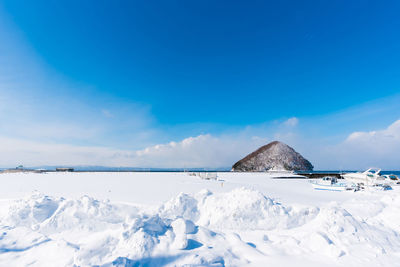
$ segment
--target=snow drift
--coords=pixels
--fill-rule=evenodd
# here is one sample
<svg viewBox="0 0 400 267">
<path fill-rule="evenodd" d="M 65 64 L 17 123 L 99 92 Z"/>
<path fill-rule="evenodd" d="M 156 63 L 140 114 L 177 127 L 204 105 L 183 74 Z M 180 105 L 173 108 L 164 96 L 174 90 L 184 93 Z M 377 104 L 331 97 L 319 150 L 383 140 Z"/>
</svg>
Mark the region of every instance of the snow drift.
<svg viewBox="0 0 400 267">
<path fill-rule="evenodd" d="M 382 264 L 398 258 L 400 246 L 399 224 L 400 196 L 383 197 L 372 213 L 354 215 L 335 202 L 323 207 L 305 207 L 287 206 L 251 189 L 239 188 L 230 192 L 215 194 L 206 190 L 193 195 L 182 193 L 157 208 L 146 208 L 100 201 L 87 196 L 76 199 L 58 198 L 44 195 L 36 192 L 26 197 L 1 206 L 0 235 L 0 265 L 33 266 L 175 266 L 239 266 L 255 264 L 261 260 L 276 259 L 286 255 L 299 256 L 317 265 L 323 263 L 327 264 L 352 266 Z M 365 206 L 364 202 L 353 201 L 348 207 Z"/>
</svg>

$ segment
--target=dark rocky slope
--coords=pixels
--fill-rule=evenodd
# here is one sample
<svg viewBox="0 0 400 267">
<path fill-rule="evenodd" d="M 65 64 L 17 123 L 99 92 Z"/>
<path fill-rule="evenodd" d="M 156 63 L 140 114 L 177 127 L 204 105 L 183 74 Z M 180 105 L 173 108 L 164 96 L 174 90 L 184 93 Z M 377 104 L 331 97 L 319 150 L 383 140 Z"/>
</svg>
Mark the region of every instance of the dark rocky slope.
<svg viewBox="0 0 400 267">
<path fill-rule="evenodd" d="M 301 171 L 299 170 L 309 171 L 313 169 L 313 165 L 309 161 L 303 157 L 291 147 L 279 141 L 275 141 L 261 147 L 234 164 L 231 171 L 259 171 L 276 170 Z"/>
</svg>

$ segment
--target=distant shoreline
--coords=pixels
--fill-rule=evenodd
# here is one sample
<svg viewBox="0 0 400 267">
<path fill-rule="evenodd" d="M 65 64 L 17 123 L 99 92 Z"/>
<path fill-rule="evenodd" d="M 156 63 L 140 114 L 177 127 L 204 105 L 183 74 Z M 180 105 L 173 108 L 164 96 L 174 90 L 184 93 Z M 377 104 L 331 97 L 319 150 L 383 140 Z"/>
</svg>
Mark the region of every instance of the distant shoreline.
<svg viewBox="0 0 400 267">
<path fill-rule="evenodd" d="M 90 172 L 96 173 L 103 172 L 165 172 L 169 173 L 194 172 L 206 172 L 235 173 L 242 173 L 240 172 L 233 172 L 228 168 L 221 168 L 217 169 L 209 168 L 167 168 L 135 168 L 123 167 L 119 168 L 109 167 L 70 167 L 73 168 L 73 172 L 83 173 Z M 326 175 L 330 175 L 339 176 L 343 173 L 354 172 L 358 172 L 355 170 L 316 170 L 312 171 L 305 171 L 293 172 L 296 174 L 303 175 L 308 177 L 313 178 Z M 56 167 L 50 166 L 52 167 L 38 167 L 16 168 L 0 168 L 0 173 L 6 173 L 29 172 L 57 172 Z M 400 170 L 389 170 L 387 171 L 382 171 L 381 174 L 400 174 Z M 265 173 L 261 171 L 259 172 L 252 172 L 255 173 Z"/>
</svg>

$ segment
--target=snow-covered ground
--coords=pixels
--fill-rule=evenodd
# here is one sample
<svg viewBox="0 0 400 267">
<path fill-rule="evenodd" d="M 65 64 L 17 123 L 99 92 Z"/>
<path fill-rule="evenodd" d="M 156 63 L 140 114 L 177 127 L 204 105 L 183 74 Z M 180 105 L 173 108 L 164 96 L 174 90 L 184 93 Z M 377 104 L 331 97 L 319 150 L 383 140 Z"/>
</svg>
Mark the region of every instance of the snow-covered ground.
<svg viewBox="0 0 400 267">
<path fill-rule="evenodd" d="M 400 187 L 391 191 L 339 192 L 314 191 L 306 179 L 273 179 L 265 173 L 220 173 L 218 181 L 208 181 L 182 173 L 66 173 L 28 174 L 0 174 L 0 266 L 215 266 L 400 266 Z"/>
</svg>

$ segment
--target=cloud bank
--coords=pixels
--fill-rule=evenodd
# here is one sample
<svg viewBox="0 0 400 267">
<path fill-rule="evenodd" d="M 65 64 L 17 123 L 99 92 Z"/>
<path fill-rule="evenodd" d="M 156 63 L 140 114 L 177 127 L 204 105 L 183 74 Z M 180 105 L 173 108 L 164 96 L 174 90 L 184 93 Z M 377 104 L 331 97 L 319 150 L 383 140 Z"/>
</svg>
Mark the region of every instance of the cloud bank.
<svg viewBox="0 0 400 267">
<path fill-rule="evenodd" d="M 58 165 L 91 165 L 114 166 L 166 168 L 201 167 L 215 168 L 222 167 L 229 167 L 237 160 L 258 147 L 264 144 L 267 140 L 262 138 L 254 137 L 251 138 L 217 137 L 207 134 L 187 138 L 179 142 L 172 142 L 148 147 L 142 150 L 134 151 L 112 149 L 104 147 L 99 147 L 79 146 L 60 144 L 52 144 L 28 141 L 24 140 L 0 137 L 0 145 L 2 148 L 2 155 L 9 155 L 4 157 L 1 163 L 0 167 L 12 167 L 21 164 L 25 166 Z"/>
<path fill-rule="evenodd" d="M 229 167 L 238 160 L 259 147 L 273 140 L 280 140 L 289 144 L 311 161 L 317 169 L 361 170 L 370 167 L 378 167 L 395 170 L 400 168 L 400 118 L 385 128 L 369 131 L 356 131 L 349 134 L 334 144 L 324 140 L 316 140 L 304 135 L 295 128 L 299 125 L 299 119 L 291 118 L 275 125 L 275 130 L 263 133 L 264 127 L 246 127 L 233 133 L 220 135 L 202 134 L 167 143 L 149 146 L 141 150 L 121 149 L 115 149 L 110 147 L 73 145 L 38 141 L 20 138 L 12 138 L 0 135 L 1 159 L 0 167 L 13 167 L 21 164 L 25 166 L 58 165 L 92 165 L 163 168 L 210 168 Z"/>
<path fill-rule="evenodd" d="M 21 164 L 25 166 L 61 165 L 93 165 L 116 166 L 132 166 L 132 153 L 128 151 L 118 150 L 102 147 L 77 146 L 64 144 L 57 144 L 37 142 L 4 137 L 0 137 L 1 155 L 2 155 L 0 167 L 14 167 Z"/>
<path fill-rule="evenodd" d="M 364 169 L 370 167 L 380 167 L 393 170 L 397 170 L 400 169 L 400 120 L 397 120 L 384 129 L 365 132 L 361 132 L 359 131 L 351 133 L 342 143 L 335 147 L 332 151 L 336 156 L 337 158 L 341 158 L 341 164 L 346 168 L 350 168 L 354 166 L 359 169 Z"/>
<path fill-rule="evenodd" d="M 163 167 L 207 167 L 211 168 L 228 167 L 251 151 L 266 143 L 266 139 L 254 136 L 250 138 L 246 137 L 228 136 L 224 136 L 216 137 L 209 134 L 186 138 L 179 142 L 172 142 L 165 144 L 153 146 L 136 152 L 133 160 L 138 166 Z"/>
</svg>

